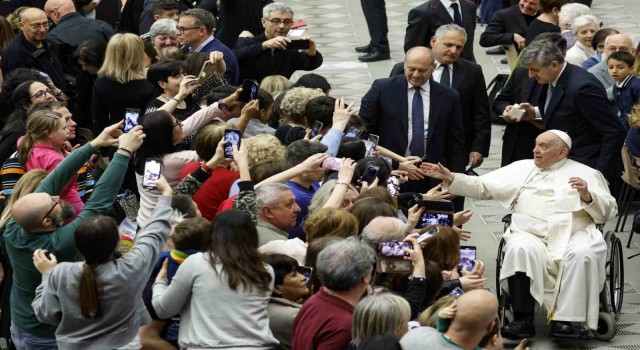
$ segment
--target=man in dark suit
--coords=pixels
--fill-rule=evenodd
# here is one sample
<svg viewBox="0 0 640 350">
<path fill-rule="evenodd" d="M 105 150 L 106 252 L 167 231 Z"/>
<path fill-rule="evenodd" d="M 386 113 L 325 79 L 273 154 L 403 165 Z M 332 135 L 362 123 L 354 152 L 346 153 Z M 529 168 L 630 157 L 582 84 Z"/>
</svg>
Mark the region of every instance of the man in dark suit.
<svg viewBox="0 0 640 350">
<path fill-rule="evenodd" d="M 531 120 L 541 118 L 546 130 L 557 129 L 566 132 L 571 138 L 573 142 L 569 158 L 599 170 L 613 185 L 619 177 L 617 170 L 622 145 L 627 132 L 616 116 L 608 101 L 605 90 L 595 77 L 581 68 L 565 63 L 562 51 L 554 44 L 546 39 L 532 42 L 521 54 L 521 62 L 529 71 L 529 75 L 543 85 L 537 108 L 528 103 L 520 104 L 520 108 L 525 110 L 524 120 Z"/>
<path fill-rule="evenodd" d="M 465 151 L 468 156 L 467 164 L 474 168 L 480 166 L 484 159 L 489 153 L 491 130 L 488 97 L 486 93 L 486 85 L 482 70 L 480 66 L 470 61 L 460 58 L 467 39 L 465 29 L 455 24 L 445 24 L 436 31 L 430 41 L 435 60 L 436 66 L 432 79 L 457 91 L 462 102 L 461 107 L 463 123 Z M 394 66 L 391 76 L 403 74 L 403 63 L 401 62 Z"/>
<path fill-rule="evenodd" d="M 209 53 L 215 51 L 219 51 L 223 53 L 226 66 L 224 77 L 230 85 L 237 85 L 239 76 L 239 68 L 237 59 L 233 51 L 225 45 L 213 35 L 215 24 L 215 19 L 211 13 L 203 9 L 190 9 L 180 14 L 177 29 L 177 34 L 180 44 L 185 46 L 190 51 Z"/>
<path fill-rule="evenodd" d="M 463 172 L 467 159 L 464 148 L 464 138 L 459 94 L 454 90 L 444 86 L 430 79 L 435 68 L 433 54 L 430 49 L 423 47 L 414 47 L 408 51 L 405 57 L 405 75 L 376 80 L 361 101 L 360 115 L 365 124 L 367 131 L 380 137 L 380 145 L 400 155 L 411 156 L 408 161 L 399 164 L 399 168 L 408 171 L 410 180 L 423 180 L 409 182 L 404 190 L 422 192 L 436 185 L 436 179 L 425 179 L 426 173 L 414 165 L 422 158 L 431 164 L 440 162 Z"/>
<path fill-rule="evenodd" d="M 514 45 L 518 52 L 524 48 L 526 31 L 529 25 L 535 18 L 540 8 L 540 0 L 520 0 L 518 5 L 506 8 L 496 12 L 485 30 L 481 35 L 479 43 L 483 47 L 490 47 L 498 45 Z"/>
<path fill-rule="evenodd" d="M 448 0 L 430 0 L 410 10 L 408 17 L 408 25 L 406 31 L 404 47 L 405 52 L 411 48 L 417 46 L 422 46 L 431 47 L 430 39 L 434 36 L 437 29 L 442 25 L 454 23 L 464 28 L 467 35 L 467 39 L 460 57 L 475 62 L 475 58 L 473 52 L 474 34 L 476 25 L 476 6 L 474 2 L 467 0 L 452 1 Z"/>
</svg>

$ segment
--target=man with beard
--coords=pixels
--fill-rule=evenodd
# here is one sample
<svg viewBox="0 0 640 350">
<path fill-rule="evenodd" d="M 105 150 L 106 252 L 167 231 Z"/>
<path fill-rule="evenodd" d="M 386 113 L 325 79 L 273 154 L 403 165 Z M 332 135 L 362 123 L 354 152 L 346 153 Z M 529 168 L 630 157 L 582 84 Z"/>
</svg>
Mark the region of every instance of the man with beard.
<svg viewBox="0 0 640 350">
<path fill-rule="evenodd" d="M 43 249 L 55 255 L 59 261 L 76 261 L 78 257 L 75 246 L 74 233 L 77 226 L 86 219 L 98 215 L 107 213 L 119 190 L 131 156 L 140 146 L 145 135 L 139 126 L 124 135 L 120 130 L 124 122 L 120 122 L 104 129 L 102 133 L 92 141 L 76 150 L 56 167 L 40 184 L 34 192 L 19 198 L 11 208 L 11 219 L 7 225 L 4 234 L 6 248 L 14 270 L 11 294 L 11 312 L 12 320 L 11 333 L 13 342 L 18 349 L 32 349 L 36 344 L 43 348 L 56 348 L 55 330 L 57 326 L 42 324 L 36 319 L 31 303 L 35 295 L 35 291 L 42 279 L 32 262 L 33 252 L 37 249 Z M 118 150 L 96 186 L 92 196 L 78 216 L 65 226 L 65 219 L 72 217 L 75 213 L 70 204 L 61 200 L 57 195 L 94 152 L 100 148 L 112 146 L 119 143 Z"/>
</svg>

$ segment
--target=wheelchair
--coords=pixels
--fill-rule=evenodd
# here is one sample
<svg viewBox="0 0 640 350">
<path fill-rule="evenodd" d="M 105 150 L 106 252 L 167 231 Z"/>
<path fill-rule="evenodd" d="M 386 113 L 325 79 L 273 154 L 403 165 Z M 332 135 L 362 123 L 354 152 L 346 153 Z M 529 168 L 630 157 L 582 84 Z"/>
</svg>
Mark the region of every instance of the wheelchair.
<svg viewBox="0 0 640 350">
<path fill-rule="evenodd" d="M 600 310 L 597 329 L 590 331 L 585 329 L 579 329 L 573 334 L 567 335 L 562 337 L 578 339 L 586 339 L 591 331 L 597 340 L 610 340 L 615 336 L 617 328 L 616 321 L 620 313 L 623 301 L 624 283 L 624 270 L 622 244 L 620 240 L 613 231 L 609 231 L 605 234 L 604 239 L 607 245 L 606 272 L 606 278 L 600 296 Z M 509 296 L 501 290 L 500 283 L 500 274 L 504 258 L 506 241 L 502 238 L 499 244 L 496 262 L 496 291 L 499 302 L 499 316 L 501 324 L 505 324 L 513 320 L 513 316 L 509 306 Z M 502 220 L 505 232 L 509 226 L 511 221 L 511 214 L 507 214 Z M 603 233 L 604 224 L 598 224 L 597 227 Z"/>
</svg>

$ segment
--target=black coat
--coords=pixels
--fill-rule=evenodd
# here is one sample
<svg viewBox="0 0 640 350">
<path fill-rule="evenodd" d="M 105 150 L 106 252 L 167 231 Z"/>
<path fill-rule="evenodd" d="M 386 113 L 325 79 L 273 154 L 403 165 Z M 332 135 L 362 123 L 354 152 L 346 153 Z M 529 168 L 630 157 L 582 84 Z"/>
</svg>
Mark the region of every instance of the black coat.
<svg viewBox="0 0 640 350">
<path fill-rule="evenodd" d="M 74 57 L 74 53 L 80 44 L 86 41 L 102 41 L 106 43 L 115 32 L 110 25 L 103 21 L 90 18 L 81 15 L 76 12 L 72 12 L 62 17 L 55 28 L 51 30 L 47 37 L 50 42 L 55 45 L 63 60 L 63 67 L 66 74 L 77 75 L 80 70 L 77 62 Z"/>
<path fill-rule="evenodd" d="M 216 37 L 226 45 L 231 48 L 235 47 L 239 34 L 243 31 L 249 31 L 255 36 L 260 35 L 264 30 L 261 23 L 262 14 L 262 10 L 265 5 L 273 2 L 273 0 L 220 0 L 220 15 L 216 29 Z"/>
<path fill-rule="evenodd" d="M 32 44 L 25 39 L 23 34 L 21 33 L 12 40 L 2 54 L 1 67 L 2 71 L 5 76 L 14 69 L 21 68 L 32 68 L 48 74 L 55 86 L 60 89 L 66 89 L 67 84 L 64 78 L 63 64 L 61 58 L 54 45 L 46 38 L 43 42 L 43 47 L 38 49 Z"/>
<path fill-rule="evenodd" d="M 546 130 L 555 129 L 564 131 L 571 137 L 573 145 L 570 153 L 569 158 L 582 163 L 598 170 L 611 182 L 613 177 L 620 176 L 611 172 L 620 157 L 620 152 L 626 136 L 626 130 L 609 104 L 606 93 L 600 82 L 590 73 L 581 68 L 567 63 L 565 68 L 558 80 L 546 110 L 541 109 L 542 116 Z M 548 84 L 545 84 L 539 97 L 538 106 L 545 106 Z"/>
<path fill-rule="evenodd" d="M 489 47 L 499 45 L 513 45 L 517 47 L 513 39 L 513 34 L 516 33 L 520 35 L 524 38 L 529 25 L 528 18 L 520 12 L 518 5 L 496 11 L 491 21 L 487 26 L 484 32 L 481 34 L 479 44 L 483 47 Z M 531 20 L 533 20 L 534 16 L 531 16 Z"/>
<path fill-rule="evenodd" d="M 389 78 L 375 80 L 371 88 L 362 98 L 360 110 L 360 115 L 365 124 L 367 132 L 380 136 L 380 145 L 400 155 L 404 155 L 408 146 L 408 129 L 412 126 L 408 125 L 408 99 L 407 95 L 408 85 L 406 78 L 402 75 Z M 430 80 L 429 124 L 426 141 L 426 161 L 433 163 L 441 162 L 455 172 L 463 172 L 468 159 L 464 149 L 464 139 L 459 94 L 452 89 Z M 435 185 L 436 181 L 432 181 L 431 186 Z"/>
<path fill-rule="evenodd" d="M 521 122 L 517 123 L 507 123 L 503 137 L 502 152 L 502 159 L 501 166 L 505 166 L 519 160 L 528 159 L 533 158 L 533 150 L 537 136 L 544 131 L 529 122 Z M 537 95 L 534 94 L 541 89 L 540 85 L 532 78 L 528 77 L 528 70 L 523 66 L 515 68 L 509 80 L 500 93 L 494 100 L 492 108 L 498 115 L 502 115 L 506 107 L 517 103 L 528 102 L 537 107 Z"/>
<path fill-rule="evenodd" d="M 453 20 L 444 5 L 438 0 L 430 0 L 410 10 L 408 17 L 408 25 L 406 31 L 404 47 L 405 52 L 411 48 L 417 46 L 423 46 L 430 47 L 430 41 L 439 27 L 445 24 L 453 23 Z M 463 26 L 467 34 L 467 39 L 461 57 L 468 60 L 475 62 L 473 51 L 474 36 L 476 24 L 476 4 L 467 0 L 460 0 L 460 8 L 463 21 Z"/>
</svg>

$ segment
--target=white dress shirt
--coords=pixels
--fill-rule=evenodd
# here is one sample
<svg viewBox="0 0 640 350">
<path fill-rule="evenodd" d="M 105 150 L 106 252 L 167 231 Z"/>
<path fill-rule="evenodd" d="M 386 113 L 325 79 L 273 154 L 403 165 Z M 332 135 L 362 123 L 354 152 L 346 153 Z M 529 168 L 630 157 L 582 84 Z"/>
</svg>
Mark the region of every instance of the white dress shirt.
<svg viewBox="0 0 640 350">
<path fill-rule="evenodd" d="M 421 93 L 423 104 L 424 126 L 424 137 L 425 141 L 427 140 L 430 103 L 430 85 L 428 79 L 427 82 L 421 86 Z M 413 99 L 415 92 L 414 86 L 408 83 L 407 87 L 408 109 L 408 139 L 407 148 L 405 153 L 406 157 L 411 155 L 410 148 L 412 137 L 412 105 Z"/>
<path fill-rule="evenodd" d="M 561 70 L 557 77 L 555 78 L 553 82 L 550 83 L 550 87 L 551 85 L 555 90 L 556 85 L 558 81 L 565 69 L 567 65 L 567 62 L 564 62 Z M 535 118 L 539 120 L 542 120 L 541 112 L 540 111 L 539 106 L 535 106 L 537 107 L 534 107 L 535 113 Z M 543 108 L 545 107 L 543 106 L 542 106 Z"/>
<path fill-rule="evenodd" d="M 441 63 L 436 60 L 435 61 L 436 68 L 434 71 L 432 75 L 432 77 L 435 81 L 440 83 L 442 74 L 444 67 Z M 450 82 L 452 85 L 453 81 L 453 64 L 449 64 L 448 67 L 449 67 L 450 77 Z"/>
<path fill-rule="evenodd" d="M 462 10 L 460 2 L 456 0 L 453 1 L 449 0 L 440 0 L 441 2 L 444 6 L 451 17 L 453 20 L 454 18 L 454 11 L 451 7 L 451 4 L 456 3 L 458 3 L 458 10 L 460 14 L 461 19 L 463 19 L 462 14 Z"/>
</svg>

